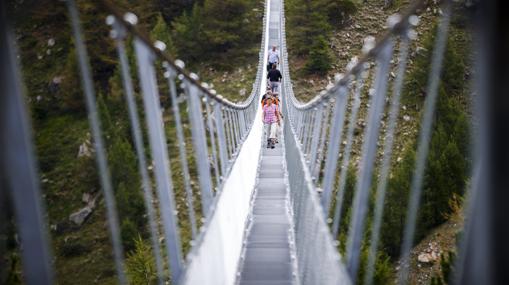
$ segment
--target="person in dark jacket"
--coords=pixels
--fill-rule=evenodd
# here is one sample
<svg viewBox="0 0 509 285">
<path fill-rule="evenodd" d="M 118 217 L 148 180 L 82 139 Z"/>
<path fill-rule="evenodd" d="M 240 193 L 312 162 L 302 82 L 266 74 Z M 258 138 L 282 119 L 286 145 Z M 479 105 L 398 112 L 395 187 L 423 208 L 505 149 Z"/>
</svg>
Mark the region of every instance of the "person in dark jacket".
<svg viewBox="0 0 509 285">
<path fill-rule="evenodd" d="M 282 78 L 281 72 L 276 68 L 276 64 L 272 64 L 272 69 L 268 72 L 267 77 L 269 80 L 272 93 L 273 92 L 277 92 L 278 90 L 278 88 Z"/>
</svg>

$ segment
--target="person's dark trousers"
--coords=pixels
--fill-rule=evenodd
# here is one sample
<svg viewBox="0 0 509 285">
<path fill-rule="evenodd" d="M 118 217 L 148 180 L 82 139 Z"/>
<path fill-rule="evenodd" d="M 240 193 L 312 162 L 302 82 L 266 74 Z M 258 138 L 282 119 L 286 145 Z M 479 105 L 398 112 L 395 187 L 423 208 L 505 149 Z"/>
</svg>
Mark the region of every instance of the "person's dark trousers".
<svg viewBox="0 0 509 285">
<path fill-rule="evenodd" d="M 270 63 L 270 61 L 267 65 L 267 72 L 268 72 L 272 69 L 272 65 L 275 63 Z"/>
</svg>

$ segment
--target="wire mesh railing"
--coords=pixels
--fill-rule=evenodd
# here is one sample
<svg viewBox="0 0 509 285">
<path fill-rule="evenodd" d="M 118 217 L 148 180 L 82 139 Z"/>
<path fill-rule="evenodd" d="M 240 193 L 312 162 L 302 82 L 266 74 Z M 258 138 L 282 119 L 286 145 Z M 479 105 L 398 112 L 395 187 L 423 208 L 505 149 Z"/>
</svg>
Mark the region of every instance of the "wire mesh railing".
<svg viewBox="0 0 509 285">
<path fill-rule="evenodd" d="M 146 215 L 147 227 L 146 231 L 150 237 L 152 254 L 155 258 L 158 284 L 163 284 L 169 279 L 176 283 L 181 279 L 187 261 L 185 257 L 192 246 L 200 246 L 199 240 L 206 230 L 205 224 L 216 202 L 215 196 L 221 191 L 238 153 L 251 129 L 258 107 L 258 99 L 264 66 L 264 48 L 260 49 L 258 69 L 250 96 L 244 102 L 234 103 L 222 97 L 206 83 L 200 81 L 197 75 L 184 69 L 184 63 L 180 60 L 175 60 L 165 52 L 165 43 L 158 41 L 154 42 L 136 27 L 138 17 L 134 14 L 121 12 L 109 2 L 103 1 L 97 4 L 98 9 L 109 14 L 105 23 L 111 27 L 110 36 L 117 51 L 119 72 L 129 120 L 132 143 L 136 158 Z M 116 198 L 116 191 L 110 172 L 105 136 L 101 120 L 101 111 L 98 106 L 96 88 L 76 1 L 70 0 L 66 3 L 71 24 L 82 88 L 84 93 L 93 142 L 100 185 L 106 206 L 107 217 L 117 278 L 120 284 L 128 283 L 125 271 L 125 255 Z M 27 254 L 23 258 L 25 280 L 30 284 L 51 284 L 53 280 L 53 267 L 50 260 L 50 244 L 46 239 L 44 221 L 45 212 L 39 205 L 44 204 L 39 191 L 37 174 L 33 173 L 29 188 L 21 183 L 24 178 L 6 172 L 9 179 L 10 194 L 16 199 L 26 200 L 28 196 L 33 197 L 34 212 L 23 210 L 17 205 L 22 217 L 20 235 L 23 240 L 39 249 Z M 33 169 L 35 158 L 30 158 L 31 140 L 26 126 L 24 135 L 12 129 L 3 129 L 2 137 L 12 137 L 25 141 L 26 169 Z M 16 121 L 27 122 L 26 112 L 16 107 L 6 115 L 6 122 Z M 23 105 L 21 88 L 9 91 L 9 96 L 18 107 Z M 10 46 L 3 55 L 9 59 L 8 68 L 16 69 L 15 50 Z M 17 150 L 14 156 L 7 156 L 2 159 L 8 164 L 19 160 Z M 265 37 L 262 37 L 261 47 L 265 46 Z M 14 191 L 18 187 L 23 187 L 25 191 Z M 37 237 L 34 228 L 40 229 Z M 11 73 L 19 81 L 16 73 Z"/>
<path fill-rule="evenodd" d="M 306 132 L 322 138 L 322 143 L 326 143 L 323 136 L 319 134 L 322 124 L 322 120 L 329 116 L 330 109 L 327 105 L 322 103 L 309 108 L 314 114 L 321 116 L 296 116 L 298 111 L 294 107 L 298 101 L 294 96 L 289 73 L 289 65 L 287 56 L 284 0 L 281 3 L 279 37 L 281 56 L 280 69 L 283 76 L 281 86 L 283 98 L 283 111 L 285 115 L 284 134 L 286 165 L 290 192 L 291 210 L 294 226 L 294 233 L 298 278 L 302 284 L 351 284 L 350 278 L 336 249 L 336 242 L 332 239 L 322 212 L 319 197 L 315 191 L 312 177 L 313 173 L 310 167 L 311 160 L 305 155 L 316 155 L 315 159 L 318 159 L 318 141 L 302 135 Z"/>
</svg>

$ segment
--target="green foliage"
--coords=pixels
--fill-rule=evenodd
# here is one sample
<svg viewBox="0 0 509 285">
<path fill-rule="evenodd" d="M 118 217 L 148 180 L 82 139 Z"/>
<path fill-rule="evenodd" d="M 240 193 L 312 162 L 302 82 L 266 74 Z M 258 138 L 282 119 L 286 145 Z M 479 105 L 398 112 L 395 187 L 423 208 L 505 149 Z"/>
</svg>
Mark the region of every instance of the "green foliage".
<svg viewBox="0 0 509 285">
<path fill-rule="evenodd" d="M 431 140 L 424 180 L 422 201 L 422 205 L 420 209 L 418 222 L 419 226 L 416 233 L 418 238 L 422 237 L 429 229 L 442 223 L 446 220 L 446 215 L 452 211 L 449 201 L 454 194 L 462 195 L 465 189 L 469 166 L 468 153 L 469 130 L 466 116 L 461 107 L 461 102 L 465 81 L 465 64 L 456 51 L 466 47 L 458 47 L 450 40 L 445 54 L 443 70 L 436 109 L 434 128 Z"/>
<path fill-rule="evenodd" d="M 342 234 L 346 235 L 348 231 L 351 214 L 351 205 L 353 204 L 353 200 L 357 179 L 356 181 L 357 175 L 356 168 L 351 165 L 348 169 L 345 183 L 342 210 L 340 214 L 341 220 L 340 227 L 339 231 L 340 235 Z"/>
<path fill-rule="evenodd" d="M 432 136 L 425 175 L 423 194 L 419 222 L 421 232 L 417 232 L 417 236 L 423 236 L 426 230 L 431 228 L 445 221 L 447 213 L 451 211 L 449 200 L 455 194 L 462 195 L 465 188 L 468 171 L 468 160 L 467 162 L 468 151 L 464 144 L 469 139 L 467 134 L 468 126 L 464 114 L 458 110 L 453 101 L 445 96 L 443 88 L 438 102 L 438 106 L 435 130 Z"/>
<path fill-rule="evenodd" d="M 160 40 L 166 44 L 166 52 L 170 54 L 171 55 L 176 56 L 176 48 L 171 37 L 171 33 L 168 25 L 160 13 L 158 13 L 156 23 L 154 27 L 151 32 L 151 37 L 154 39 Z"/>
<path fill-rule="evenodd" d="M 387 284 L 391 284 L 394 279 L 394 273 L 392 265 L 389 256 L 384 253 L 382 252 L 384 251 L 379 251 L 377 255 L 377 259 L 375 265 L 375 272 L 373 278 L 373 284 L 378 284 L 382 285 Z"/>
<path fill-rule="evenodd" d="M 146 244 L 144 240 L 139 236 L 133 240 L 135 246 L 133 251 L 128 254 L 126 261 L 126 271 L 128 279 L 130 284 L 146 284 L 148 285 L 157 283 L 157 273 L 156 269 L 155 260 L 150 246 Z"/>
<path fill-rule="evenodd" d="M 379 251 L 376 257 L 375 266 L 375 270 L 373 278 L 373 284 L 379 284 L 384 285 L 393 283 L 394 275 L 393 269 L 391 264 L 390 259 L 383 251 Z M 359 270 L 357 278 L 359 285 L 364 280 L 366 272 L 366 267 L 368 262 L 369 252 L 369 245 L 366 245 L 361 248 L 361 256 Z"/>
<path fill-rule="evenodd" d="M 334 27 L 342 25 L 349 16 L 349 15 L 353 14 L 357 11 L 357 7 L 354 1 L 348 0 L 329 0 L 326 4 L 327 15 L 329 23 Z"/>
<path fill-rule="evenodd" d="M 194 62 L 204 60 L 204 54 L 206 54 L 208 60 L 212 59 L 216 63 L 230 66 L 233 64 L 227 61 L 247 54 L 251 51 L 247 48 L 260 39 L 258 37 L 260 29 L 259 23 L 251 20 L 255 12 L 253 10 L 254 6 L 253 1 L 245 0 L 229 0 L 225 1 L 205 0 L 203 5 L 196 3 L 190 13 L 186 12 L 181 16 L 177 18 L 173 24 L 175 32 L 174 38 L 177 49 L 182 58 Z"/>
<path fill-rule="evenodd" d="M 80 76 L 78 72 L 78 65 L 76 56 L 76 52 L 74 48 L 72 48 L 67 56 L 67 57 L 63 71 L 64 74 L 66 74 L 63 80 L 61 85 L 57 88 L 56 97 L 62 98 L 54 103 L 59 102 L 60 110 L 72 112 L 77 111 L 85 111 L 84 104 L 84 99 L 81 88 L 79 88 L 81 85 Z"/>
<path fill-rule="evenodd" d="M 138 235 L 139 237 L 139 233 L 137 228 L 135 224 L 130 220 L 126 218 L 123 218 L 121 222 L 120 228 L 121 232 L 121 236 L 122 240 L 125 250 L 129 251 L 134 249 L 135 247 L 135 240 Z"/>
<path fill-rule="evenodd" d="M 204 39 L 203 30 L 204 25 L 202 15 L 203 14 L 201 5 L 195 4 L 191 12 L 186 12 L 175 20 L 173 24 L 175 43 L 178 52 L 184 60 L 197 61 L 200 57 L 204 47 L 195 39 Z"/>
<path fill-rule="evenodd" d="M 451 277 L 454 273 L 454 265 L 456 258 L 456 254 L 452 251 L 448 251 L 447 254 L 443 254 L 440 260 L 440 268 L 441 270 L 437 276 L 433 276 L 431 280 L 431 284 L 434 285 L 444 285 L 449 284 L 449 281 Z"/>
<path fill-rule="evenodd" d="M 124 244 L 128 250 L 134 247 L 133 241 L 138 234 L 144 235 L 146 231 L 144 214 L 145 210 L 139 176 L 137 170 L 137 159 L 131 144 L 127 139 L 126 130 L 119 127 L 119 123 L 114 120 L 110 113 L 106 102 L 102 96 L 99 96 L 98 102 L 102 123 L 107 145 L 108 160 L 111 174 L 111 180 L 115 190 L 115 196 L 117 203 L 117 208 L 121 224 L 121 231 Z M 115 103 L 109 103 L 114 107 Z"/>
<path fill-rule="evenodd" d="M 466 47 L 457 45 L 450 38 L 446 50 L 441 78 L 433 128 L 424 176 L 421 204 L 419 209 L 416 232 L 415 241 L 419 241 L 429 230 L 445 221 L 449 213 L 453 210 L 449 202 L 454 195 L 462 195 L 465 188 L 469 166 L 468 151 L 469 132 L 467 119 L 462 105 L 465 80 L 465 63 L 460 55 Z M 384 223 L 382 230 L 382 239 L 386 252 L 392 257 L 396 257 L 399 253 L 407 206 L 408 195 L 414 167 L 414 143 L 410 150 L 405 153 L 403 162 L 396 167 L 389 181 Z M 424 42 L 424 49 L 417 55 L 415 65 L 411 70 L 404 88 L 402 96 L 404 104 L 416 106 L 422 106 L 423 96 L 427 95 L 426 90 L 434 40 L 433 36 L 428 36 Z M 430 35 L 434 35 L 433 29 Z"/>
<path fill-rule="evenodd" d="M 0 279 L 1 284 L 26 284 L 23 281 L 21 265 L 21 258 L 17 252 L 12 252 L 7 256 L 5 258 L 5 264 L 3 261 L 2 263 L 6 268 L 2 268 L 1 272 Z M 5 273 L 3 270 L 5 269 Z"/>
<path fill-rule="evenodd" d="M 168 23 L 181 15 L 185 12 L 191 11 L 194 3 L 202 3 L 204 0 L 196 0 L 192 1 L 186 0 L 158 0 L 158 8 L 161 12 L 161 13 L 164 18 Z"/>
<path fill-rule="evenodd" d="M 82 255 L 86 253 L 90 252 L 90 247 L 89 247 L 83 243 L 80 239 L 74 238 L 70 238 L 66 240 L 60 245 L 59 251 L 60 255 L 67 257 L 73 257 Z"/>
<path fill-rule="evenodd" d="M 316 37 L 309 55 L 309 58 L 306 64 L 306 71 L 310 73 L 315 73 L 323 75 L 331 68 L 330 61 L 331 63 L 331 58 L 329 49 L 327 41 L 323 35 L 320 35 Z"/>
<path fill-rule="evenodd" d="M 392 177 L 389 179 L 382 227 L 381 232 L 381 239 L 384 250 L 387 253 L 392 257 L 396 257 L 399 253 L 405 222 L 406 211 L 409 191 L 415 163 L 415 153 L 413 149 L 409 149 L 405 153 L 401 162 L 394 169 Z"/>
<path fill-rule="evenodd" d="M 330 48 L 328 44 L 328 40 L 334 27 L 343 22 L 348 15 L 356 11 L 355 4 L 349 0 L 334 1 L 336 0 L 289 0 L 286 5 L 287 9 L 288 28 L 288 41 L 291 52 L 299 56 L 309 57 L 305 67 L 306 72 L 313 73 L 324 74 L 330 69 L 331 53 Z"/>
<path fill-rule="evenodd" d="M 329 23 L 327 17 L 324 17 L 326 9 L 325 1 L 321 0 L 317 1 L 313 0 L 291 0 L 286 5 L 287 9 L 288 27 L 288 38 L 289 46 L 296 55 L 300 56 L 309 54 L 312 49 L 311 47 L 319 36 L 323 37 L 328 40 L 332 31 L 332 27 Z"/>
</svg>

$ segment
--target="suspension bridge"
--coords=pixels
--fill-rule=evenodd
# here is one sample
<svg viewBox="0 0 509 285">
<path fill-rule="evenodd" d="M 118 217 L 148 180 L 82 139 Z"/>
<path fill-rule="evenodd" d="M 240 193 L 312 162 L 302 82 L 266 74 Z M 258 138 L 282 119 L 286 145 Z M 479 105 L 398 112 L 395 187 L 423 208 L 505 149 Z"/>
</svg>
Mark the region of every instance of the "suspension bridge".
<svg viewBox="0 0 509 285">
<path fill-rule="evenodd" d="M 142 186 L 159 284 L 165 284 L 164 272 L 169 269 L 172 284 L 334 284 L 373 283 L 376 256 L 383 214 L 385 195 L 400 106 L 400 96 L 407 68 L 410 45 L 418 36 L 413 29 L 418 23 L 417 11 L 424 1 L 413 1 L 405 12 L 391 16 L 387 21 L 388 30 L 382 37 L 365 39 L 361 58 L 350 61 L 345 74 L 337 75 L 334 82 L 309 102 L 301 102 L 294 94 L 288 61 L 283 0 L 266 0 L 258 68 L 251 95 L 243 102 L 237 103 L 225 99 L 193 73 L 187 71 L 183 62 L 166 55 L 164 43 L 150 39 L 138 30 L 136 15 L 121 12 L 105 1 L 99 6 L 109 13 L 105 23 L 111 27 L 111 38 L 116 47 Z M 45 206 L 42 201 L 33 143 L 13 34 L 2 7 L 2 81 L 5 86 L 0 106 L 2 179 L 12 201 L 22 247 L 23 274 L 27 284 L 54 284 L 54 271 L 45 215 Z M 108 225 L 119 284 L 128 284 L 124 267 L 125 257 L 119 229 L 119 221 L 101 128 L 89 59 L 75 1 L 66 0 L 68 8 L 102 190 L 107 211 Z M 401 249 L 401 264 L 408 264 L 414 240 L 424 172 L 451 14 L 451 1 L 444 1 L 436 34 L 417 146 L 416 158 Z M 486 231 L 479 231 L 485 219 L 486 199 L 478 190 L 484 182 L 481 159 L 486 143 L 483 135 L 473 139 L 474 165 L 469 190 L 467 216 L 477 212 L 476 219 L 468 220 L 452 284 L 486 284 L 488 269 L 475 274 L 472 268 L 487 261 L 488 248 L 471 245 L 486 238 Z M 267 52 L 272 45 L 280 48 L 281 60 L 278 67 L 283 75 L 280 91 L 284 118 L 276 149 L 266 149 L 260 102 L 266 86 Z M 348 233 L 345 255 L 339 254 L 337 237 L 340 225 L 346 182 L 346 170 L 351 160 L 353 133 L 359 119 L 360 95 L 369 85 L 374 91 L 370 98 Z M 192 233 L 191 249 L 184 256 L 177 212 L 176 192 L 184 193 L 187 209 L 186 221 Z M 368 258 L 364 280 L 356 280 L 360 269 L 361 249 L 368 214 L 373 215 Z M 170 98 L 172 122 L 164 121 L 161 108 L 161 98 Z M 167 143 L 171 140 L 178 140 L 178 157 L 169 157 Z M 398 283 L 408 283 L 408 266 L 402 266 L 398 274 Z M 129 63 L 126 52 L 127 45 L 134 47 L 136 67 Z M 369 211 L 369 191 L 374 185 L 376 192 L 373 211 Z M 170 170 L 172 162 L 180 169 L 181 181 L 176 181 Z M 176 138 L 166 138 L 165 123 L 176 129 Z M 389 110 L 381 142 L 382 117 L 387 104 Z M 483 108 L 474 108 L 474 116 L 483 124 Z M 372 179 L 377 163 L 381 170 L 375 186 Z M 153 179 L 148 171 L 149 157 L 153 162 Z M 473 84 L 476 90 L 482 94 L 483 84 Z M 476 96 L 473 100 L 476 106 L 483 106 Z M 195 203 L 200 204 L 201 213 L 195 212 Z M 383 149 L 381 158 L 377 157 L 377 149 Z M 391 70 L 395 70 L 394 80 L 389 77 Z M 367 82 L 370 71 L 374 82 Z M 164 85 L 168 93 L 160 93 Z"/>
</svg>

